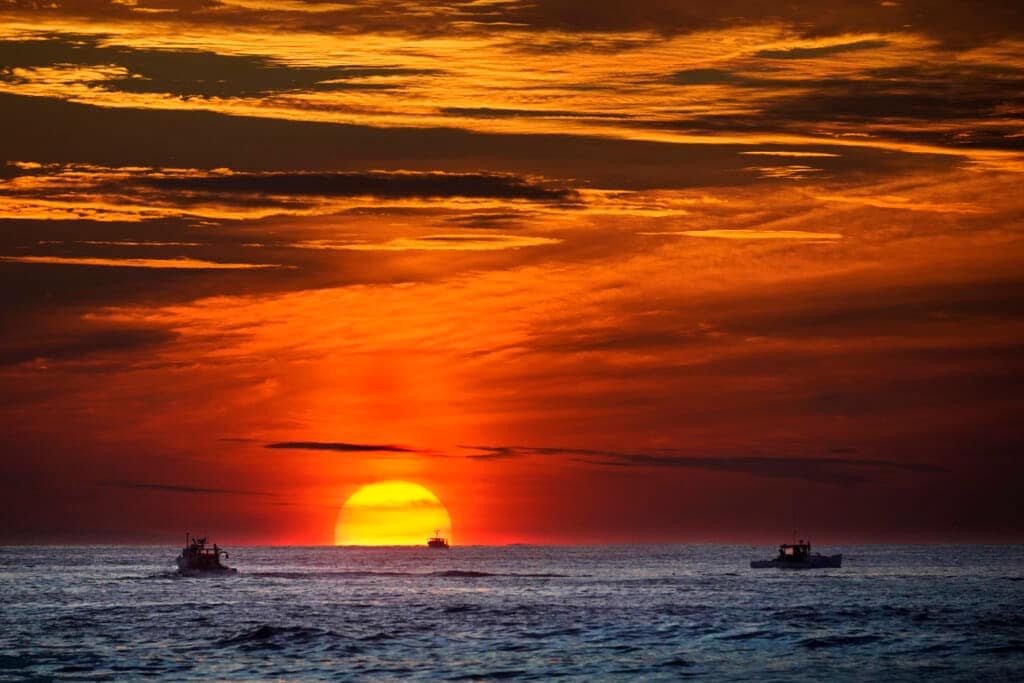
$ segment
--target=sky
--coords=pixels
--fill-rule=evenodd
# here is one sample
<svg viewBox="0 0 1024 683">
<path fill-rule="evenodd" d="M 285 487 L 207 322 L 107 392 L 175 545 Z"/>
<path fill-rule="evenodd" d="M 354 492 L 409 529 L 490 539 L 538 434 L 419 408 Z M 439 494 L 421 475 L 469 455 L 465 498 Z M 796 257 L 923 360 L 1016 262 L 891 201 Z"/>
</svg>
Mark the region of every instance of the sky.
<svg viewBox="0 0 1024 683">
<path fill-rule="evenodd" d="M 817 542 L 1024 542 L 1024 432 L 1024 11 L 1019 2 L 892 0 L 873 2 L 602 0 L 371 0 L 3 0 L 0 11 L 0 543 L 172 543 L 189 530 L 228 544 L 333 544 L 341 505 L 368 483 L 401 480 L 424 487 L 444 504 L 456 543 L 783 542 L 796 530 Z"/>
</svg>

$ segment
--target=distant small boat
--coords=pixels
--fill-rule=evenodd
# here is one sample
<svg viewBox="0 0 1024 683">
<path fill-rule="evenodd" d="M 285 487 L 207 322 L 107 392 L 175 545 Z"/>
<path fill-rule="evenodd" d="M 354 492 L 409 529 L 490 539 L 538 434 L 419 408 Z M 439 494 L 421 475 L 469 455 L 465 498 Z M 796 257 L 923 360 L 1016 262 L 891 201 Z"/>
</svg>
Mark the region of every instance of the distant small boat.
<svg viewBox="0 0 1024 683">
<path fill-rule="evenodd" d="M 827 556 L 816 553 L 812 554 L 810 542 L 801 541 L 797 543 L 780 545 L 778 557 L 768 560 L 755 560 L 750 562 L 750 568 L 808 569 L 819 568 L 841 568 L 842 554 L 831 555 Z"/>
<path fill-rule="evenodd" d="M 447 549 L 450 547 L 447 539 L 439 536 L 439 529 L 436 529 L 434 536 L 428 539 L 427 546 L 431 548 Z"/>
<path fill-rule="evenodd" d="M 181 575 L 191 577 L 236 574 L 238 570 L 222 564 L 220 560 L 221 556 L 228 559 L 228 553 L 215 544 L 210 548 L 206 547 L 206 538 L 195 538 L 186 533 L 186 543 L 177 559 L 178 570 Z"/>
</svg>

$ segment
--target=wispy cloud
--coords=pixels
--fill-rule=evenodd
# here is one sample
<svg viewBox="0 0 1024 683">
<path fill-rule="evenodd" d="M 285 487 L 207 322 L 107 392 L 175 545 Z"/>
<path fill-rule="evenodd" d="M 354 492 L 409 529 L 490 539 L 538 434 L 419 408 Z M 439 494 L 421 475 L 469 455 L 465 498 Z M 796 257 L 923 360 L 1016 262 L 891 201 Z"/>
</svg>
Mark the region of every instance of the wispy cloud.
<svg viewBox="0 0 1024 683">
<path fill-rule="evenodd" d="M 680 455 L 666 449 L 649 453 L 639 453 L 567 448 L 503 446 L 462 446 L 478 452 L 465 457 L 477 460 L 500 460 L 533 456 L 569 458 L 583 463 L 618 467 L 669 468 L 698 469 L 738 473 L 771 478 L 790 478 L 829 483 L 859 483 L 874 480 L 886 471 L 898 471 L 918 473 L 942 473 L 948 470 L 931 464 L 877 459 L 840 457 L 831 454 L 819 457 L 709 456 Z"/>
<path fill-rule="evenodd" d="M 963 202 L 948 202 L 921 200 L 916 198 L 887 195 L 827 195 L 823 194 L 813 197 L 820 201 L 850 204 L 879 208 L 942 213 L 957 213 L 961 214 L 982 213 L 986 211 L 985 207 Z"/>
<path fill-rule="evenodd" d="M 126 179 L 126 184 L 220 195 L 245 194 L 266 194 L 286 196 L 312 196 L 335 197 L 372 196 L 391 199 L 412 197 L 419 198 L 456 197 L 516 199 L 543 201 L 575 201 L 578 195 L 571 189 L 555 186 L 540 179 L 530 179 L 511 174 L 391 171 L 320 173 L 316 172 L 218 173 L 163 174 Z"/>
<path fill-rule="evenodd" d="M 375 511 L 382 512 L 386 511 L 417 510 L 437 509 L 438 510 L 446 511 L 445 506 L 438 501 L 423 498 L 418 499 L 395 501 L 368 501 L 362 502 L 358 501 L 348 502 L 344 506 L 347 511 Z"/>
<path fill-rule="evenodd" d="M 577 190 L 541 177 L 506 173 L 422 171 L 289 171 L 241 172 L 230 169 L 158 168 L 135 166 L 114 167 L 91 164 L 33 164 L 17 162 L 4 167 L 0 180 L 0 218 L 83 219 L 121 221 L 190 216 L 218 219 L 260 218 L 275 215 L 328 215 L 379 203 L 430 207 L 455 199 L 462 201 L 463 208 L 493 211 L 495 207 L 513 207 L 528 202 L 565 208 L 582 206 Z"/>
<path fill-rule="evenodd" d="M 738 240 L 791 240 L 832 241 L 842 239 L 843 235 L 839 233 L 805 231 L 795 230 L 770 230 L 748 229 L 707 229 L 703 230 L 648 232 L 639 233 L 645 235 L 673 235 Z"/>
<path fill-rule="evenodd" d="M 364 242 L 306 241 L 295 243 L 291 246 L 309 249 L 344 250 L 355 251 L 488 251 L 558 244 L 562 240 L 551 238 L 523 235 L 481 234 L 437 234 L 406 238 L 396 238 L 385 242 L 373 243 Z"/>
<path fill-rule="evenodd" d="M 851 32 L 890 33 L 910 25 L 933 39 L 960 46 L 1013 35 L 1021 29 L 1021 19 L 1011 3 L 946 2 L 939 6 L 925 0 L 864 3 L 853 8 L 841 0 L 770 6 L 756 0 L 736 0 L 710 5 L 695 5 L 657 0 L 593 0 L 583 13 L 573 0 L 548 0 L 544 2 L 469 2 L 462 0 L 426 3 L 403 0 L 377 0 L 355 3 L 258 2 L 253 0 L 168 0 L 158 5 L 107 0 L 86 3 L 57 0 L 40 9 L 30 2 L 14 3 L 50 17 L 80 16 L 111 21 L 152 21 L 154 14 L 166 22 L 180 21 L 192 26 L 229 26 L 235 29 L 258 27 L 268 31 L 297 31 L 344 36 L 368 32 L 398 33 L 423 37 L 505 33 L 512 35 L 539 34 L 543 42 L 527 41 L 527 46 L 557 54 L 566 50 L 567 35 L 581 34 L 589 51 L 627 49 L 638 42 L 637 33 L 662 37 L 774 23 L 820 42 L 822 36 L 843 36 Z M 821 47 L 842 50 L 865 50 L 871 48 L 850 40 Z"/>
<path fill-rule="evenodd" d="M 189 258 L 113 258 L 93 257 L 27 256 L 0 256 L 0 261 L 31 264 L 86 266 L 129 268 L 191 270 L 241 270 L 289 267 L 278 264 L 261 264 L 230 262 L 220 262 Z"/>
<path fill-rule="evenodd" d="M 766 166 L 748 167 L 743 170 L 756 172 L 761 178 L 776 179 L 801 180 L 823 171 L 823 169 L 804 164 L 788 164 L 779 166 Z"/>
<path fill-rule="evenodd" d="M 66 326 L 58 330 L 46 330 L 45 334 L 26 335 L 8 334 L 0 345 L 0 365 L 10 365 L 32 361 L 45 368 L 50 361 L 71 361 L 99 357 L 109 360 L 112 355 L 153 348 L 172 342 L 178 336 L 173 331 L 158 327 L 139 327 L 117 326 L 102 328 L 73 329 Z"/>
<path fill-rule="evenodd" d="M 295 441 L 264 444 L 264 448 L 287 450 L 304 450 L 361 453 L 368 452 L 413 453 L 420 452 L 415 449 L 391 444 L 363 444 L 339 442 Z"/>
<path fill-rule="evenodd" d="M 884 48 L 890 45 L 889 41 L 881 40 L 858 40 L 860 41 L 838 43 L 811 47 L 797 46 L 778 49 L 769 49 L 761 50 L 755 53 L 756 57 L 775 59 L 810 59 L 830 56 L 843 53 Z"/>
<path fill-rule="evenodd" d="M 193 49 L 143 48 L 109 43 L 112 35 L 59 33 L 53 32 L 34 35 L 26 39 L 0 40 L 1 81 L 17 84 L 57 68 L 75 65 L 78 79 L 95 88 L 132 93 L 163 93 L 178 97 L 253 97 L 292 92 L 331 92 L 399 88 L 403 78 L 439 73 L 432 69 L 420 69 L 396 66 L 364 65 L 314 66 L 290 64 L 270 56 L 229 54 Z"/>
<path fill-rule="evenodd" d="M 814 158 L 837 158 L 841 156 L 840 154 L 824 152 L 819 152 L 807 150 L 755 150 L 751 151 L 742 151 L 739 155 L 752 156 L 794 157 L 797 158 L 803 157 Z"/>
<path fill-rule="evenodd" d="M 213 495 L 265 496 L 273 496 L 274 494 L 267 492 L 232 489 L 226 489 L 174 484 L 112 480 L 104 480 L 97 483 L 102 485 L 126 489 L 145 490 L 174 493 Z"/>
</svg>

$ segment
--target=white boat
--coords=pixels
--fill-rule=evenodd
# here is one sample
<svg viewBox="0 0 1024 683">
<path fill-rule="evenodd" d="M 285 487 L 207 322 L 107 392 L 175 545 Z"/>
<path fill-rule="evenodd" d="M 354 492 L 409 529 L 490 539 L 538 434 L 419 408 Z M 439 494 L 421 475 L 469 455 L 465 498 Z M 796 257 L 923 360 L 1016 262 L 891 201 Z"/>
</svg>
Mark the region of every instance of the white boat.
<svg viewBox="0 0 1024 683">
<path fill-rule="evenodd" d="M 195 538 L 186 533 L 186 543 L 177 559 L 179 575 L 193 577 L 237 574 L 237 569 L 223 565 L 220 561 L 221 556 L 228 559 L 228 553 L 215 544 L 210 548 L 206 547 L 206 538 Z"/>
<path fill-rule="evenodd" d="M 816 553 L 811 554 L 811 544 L 802 540 L 797 543 L 779 545 L 779 555 L 770 560 L 755 560 L 750 562 L 750 568 L 808 569 L 821 568 L 841 568 L 842 554 L 830 555 L 823 555 Z"/>
</svg>

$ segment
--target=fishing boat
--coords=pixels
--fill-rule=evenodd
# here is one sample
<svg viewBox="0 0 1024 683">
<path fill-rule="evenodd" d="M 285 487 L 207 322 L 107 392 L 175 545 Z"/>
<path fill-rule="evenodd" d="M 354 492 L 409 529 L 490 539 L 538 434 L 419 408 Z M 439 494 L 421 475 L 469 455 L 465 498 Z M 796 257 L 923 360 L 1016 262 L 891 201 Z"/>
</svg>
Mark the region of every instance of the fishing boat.
<svg viewBox="0 0 1024 683">
<path fill-rule="evenodd" d="M 750 562 L 750 568 L 808 569 L 819 568 L 840 568 L 842 561 L 842 553 L 828 556 L 815 553 L 811 554 L 811 543 L 801 540 L 791 544 L 780 544 L 779 553 L 775 558 L 767 560 L 755 560 Z"/>
<path fill-rule="evenodd" d="M 428 539 L 427 546 L 430 548 L 447 549 L 450 547 L 447 539 L 440 536 L 439 534 L 440 530 L 436 528 L 434 536 Z"/>
<path fill-rule="evenodd" d="M 211 548 L 206 545 L 208 539 L 192 537 L 187 532 L 186 537 L 186 543 L 177 559 L 177 563 L 179 574 L 192 577 L 236 574 L 238 570 L 222 564 L 220 560 L 222 555 L 226 560 L 229 554 L 215 543 Z"/>
</svg>

